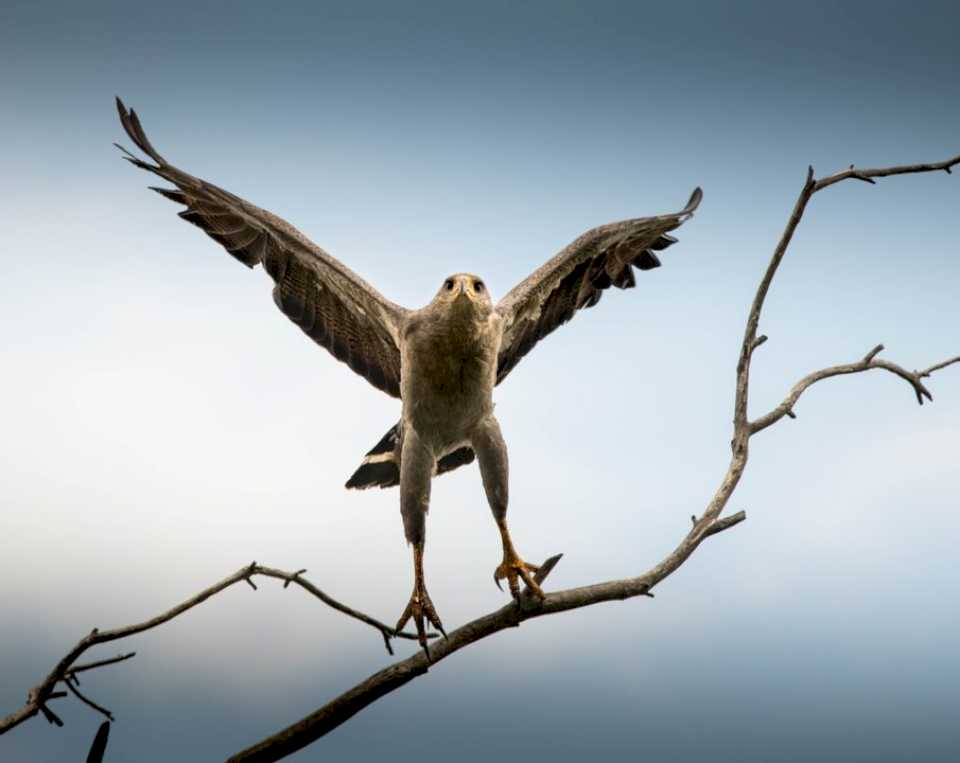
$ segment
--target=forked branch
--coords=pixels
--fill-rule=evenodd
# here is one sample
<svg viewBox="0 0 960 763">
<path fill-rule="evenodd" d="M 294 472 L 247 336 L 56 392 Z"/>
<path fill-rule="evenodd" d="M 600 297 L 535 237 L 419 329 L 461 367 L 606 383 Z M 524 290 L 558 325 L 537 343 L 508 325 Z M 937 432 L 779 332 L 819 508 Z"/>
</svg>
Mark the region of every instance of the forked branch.
<svg viewBox="0 0 960 763">
<path fill-rule="evenodd" d="M 638 576 L 548 593 L 543 600 L 525 593 L 519 600 L 474 620 L 451 632 L 448 638 L 432 642 L 427 655 L 420 650 L 374 674 L 304 718 L 230 758 L 231 761 L 273 761 L 301 749 L 343 723 L 381 697 L 429 671 L 429 667 L 474 642 L 509 627 L 515 627 L 529 619 L 604 602 L 641 596 L 652 597 L 654 587 L 679 568 L 706 539 L 745 520 L 744 511 L 721 517 L 747 465 L 750 437 L 786 416 L 794 418 L 793 407 L 806 389 L 823 379 L 880 368 L 901 377 L 911 385 L 919 402 L 933 398 L 921 380 L 960 360 L 960 355 L 920 371 L 907 371 L 903 367 L 876 357 L 884 347 L 878 345 L 859 361 L 815 371 L 799 381 L 776 409 L 752 422 L 747 415 L 751 364 L 754 351 L 767 340 L 756 334 L 766 296 L 812 194 L 848 178 L 873 183 L 877 177 L 944 170 L 948 173 L 960 162 L 960 156 L 942 162 L 875 169 L 850 168 L 816 181 L 811 167 L 786 226 L 757 289 L 749 311 L 737 365 L 731 461 L 716 490 L 700 517 L 692 516 L 692 526 L 676 547 L 653 567 Z M 253 563 L 159 616 L 135 625 L 104 632 L 94 631 L 80 641 L 29 695 L 25 707 L 0 721 L 0 733 L 41 712 L 53 723 L 61 723 L 46 704 L 66 692 L 54 691 L 59 682 L 100 712 L 112 718 L 110 712 L 77 692 L 79 672 L 129 659 L 132 654 L 75 666 L 76 660 L 91 646 L 131 636 L 164 623 L 242 580 L 257 588 L 250 578 L 260 575 L 284 580 L 284 587 L 295 583 L 326 604 L 379 630 L 389 651 L 391 637 L 415 639 L 415 634 L 396 633 L 387 625 L 336 601 L 301 576 L 304 570 L 292 573 L 260 566 Z M 535 577 L 541 583 L 560 559 L 559 555 L 546 561 Z"/>
<path fill-rule="evenodd" d="M 892 362 L 876 359 L 876 355 L 884 349 L 883 345 L 877 345 L 862 359 L 854 363 L 834 366 L 813 372 L 804 377 L 795 385 L 782 403 L 769 413 L 749 423 L 751 436 L 775 423 L 785 416 L 795 418 L 793 411 L 794 406 L 804 391 L 815 383 L 834 376 L 858 373 L 873 369 L 885 370 L 905 380 L 913 387 L 918 403 L 922 405 L 925 398 L 932 402 L 932 395 L 920 379 L 928 377 L 934 372 L 960 361 L 960 355 L 921 371 L 910 371 Z"/>
<path fill-rule="evenodd" d="M 810 200 L 814 194 L 845 179 L 855 179 L 874 184 L 874 178 L 906 174 L 942 171 L 951 174 L 952 168 L 960 163 L 960 154 L 944 161 L 932 163 L 893 166 L 885 168 L 858 169 L 853 166 L 815 181 L 813 166 L 809 167 L 806 179 L 789 218 L 785 229 L 776 247 L 755 295 L 748 317 L 737 368 L 737 377 L 734 421 L 736 430 L 741 433 L 741 446 L 745 447 L 745 437 L 749 436 L 750 425 L 747 420 L 747 407 L 750 367 L 753 351 L 767 339 L 757 335 L 761 311 L 771 284 Z M 927 370 L 932 371 L 950 364 L 952 360 Z"/>
<path fill-rule="evenodd" d="M 226 589 L 242 581 L 257 589 L 252 579 L 255 575 L 283 580 L 285 588 L 292 583 L 297 585 L 331 607 L 378 630 L 383 637 L 387 650 L 393 654 L 390 638 L 417 639 L 416 634 L 395 631 L 389 626 L 332 598 L 301 575 L 307 571 L 288 572 L 254 563 L 241 568 L 231 575 L 172 608 L 146 621 L 106 631 L 94 629 L 77 643 L 57 664 L 42 682 L 31 690 L 23 707 L 0 720 L 0 735 L 41 712 L 50 723 L 62 726 L 62 721 L 48 706 L 48 701 L 67 695 L 54 689 L 62 681 L 71 693 L 96 710 L 112 720 L 110 711 L 89 699 L 78 690 L 78 673 L 124 661 L 133 657 L 135 652 L 90 663 L 75 665 L 76 660 L 89 649 L 97 645 L 130 637 L 166 623 Z"/>
</svg>

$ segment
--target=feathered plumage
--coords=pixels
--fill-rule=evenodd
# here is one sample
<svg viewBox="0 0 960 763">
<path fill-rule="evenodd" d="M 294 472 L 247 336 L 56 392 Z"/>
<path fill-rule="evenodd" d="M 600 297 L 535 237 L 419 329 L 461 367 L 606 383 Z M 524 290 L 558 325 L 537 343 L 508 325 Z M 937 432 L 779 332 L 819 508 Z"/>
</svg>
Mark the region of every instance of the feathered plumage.
<svg viewBox="0 0 960 763">
<path fill-rule="evenodd" d="M 186 207 L 178 216 L 199 227 L 237 259 L 250 268 L 261 263 L 275 282 L 273 297 L 279 309 L 309 336 L 377 388 L 394 397 L 400 397 L 400 357 L 398 331 L 408 311 L 388 300 L 348 268 L 309 240 L 286 221 L 216 186 L 180 170 L 166 161 L 153 147 L 147 138 L 135 110 L 128 111 L 118 97 L 117 106 L 122 124 L 129 136 L 156 164 L 145 162 L 121 148 L 130 162 L 173 183 L 177 189 L 152 188 L 167 198 Z"/>
<path fill-rule="evenodd" d="M 401 418 L 368 453 L 346 486 L 352 488 L 400 486 L 400 504 L 406 538 L 414 547 L 415 589 L 396 629 L 400 630 L 411 617 L 426 650 L 425 619 L 441 630 L 443 626 L 426 591 L 422 565 L 426 518 L 432 477 L 477 460 L 487 498 L 501 534 L 504 556 L 493 577 L 507 580 L 512 594 L 518 598 L 521 579 L 536 594 L 543 595 L 532 575 L 536 568 L 519 558 L 507 529 L 508 469 L 506 445 L 493 412 L 492 391 L 539 341 L 584 308 L 594 306 L 611 285 L 624 290 L 635 286 L 634 270 L 648 270 L 661 265 L 656 253 L 676 242 L 669 234 L 693 214 L 703 195 L 697 187 L 684 208 L 671 214 L 612 223 L 588 231 L 530 275 L 494 306 L 480 278 L 463 272 L 446 278 L 431 303 L 416 311 L 397 306 L 282 219 L 222 189 L 171 166 L 151 145 L 137 116 L 116 99 L 120 120 L 129 137 L 154 163 L 147 162 L 121 148 L 134 165 L 162 177 L 176 187 L 153 189 L 185 208 L 180 217 L 197 226 L 250 268 L 262 264 L 275 283 L 273 294 L 276 305 L 310 337 L 379 389 L 402 400 Z"/>
<path fill-rule="evenodd" d="M 668 232 L 677 228 L 694 213 L 702 198 L 702 191 L 696 187 L 685 207 L 678 212 L 654 217 L 632 219 L 593 228 L 582 235 L 506 294 L 495 307 L 504 318 L 503 340 L 498 358 L 497 383 L 501 382 L 524 356 L 543 338 L 574 317 L 577 311 L 597 305 L 604 291 L 612 285 L 623 290 L 635 287 L 634 268 L 643 271 L 661 266 L 657 253 L 677 242 Z"/>
</svg>

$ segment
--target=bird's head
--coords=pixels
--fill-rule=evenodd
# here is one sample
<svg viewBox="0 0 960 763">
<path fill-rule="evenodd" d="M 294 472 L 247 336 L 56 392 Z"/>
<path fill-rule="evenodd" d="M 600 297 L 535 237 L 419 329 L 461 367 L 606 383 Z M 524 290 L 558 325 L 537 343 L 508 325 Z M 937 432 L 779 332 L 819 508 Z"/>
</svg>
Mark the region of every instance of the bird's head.
<svg viewBox="0 0 960 763">
<path fill-rule="evenodd" d="M 448 276 L 442 284 L 433 302 L 480 314 L 487 314 L 492 308 L 492 303 L 485 284 L 480 278 L 471 274 L 459 273 Z"/>
</svg>

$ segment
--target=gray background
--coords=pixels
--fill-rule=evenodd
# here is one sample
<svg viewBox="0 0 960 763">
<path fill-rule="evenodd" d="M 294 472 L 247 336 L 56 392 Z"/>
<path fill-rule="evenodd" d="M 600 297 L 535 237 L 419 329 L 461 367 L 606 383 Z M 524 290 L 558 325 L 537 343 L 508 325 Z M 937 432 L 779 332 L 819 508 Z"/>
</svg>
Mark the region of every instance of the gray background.
<svg viewBox="0 0 960 763">
<path fill-rule="evenodd" d="M 706 199 L 659 270 L 642 276 L 635 292 L 614 293 L 536 348 L 495 396 L 512 458 L 512 526 L 520 553 L 535 561 L 565 551 L 551 586 L 571 586 L 641 572 L 671 550 L 714 491 L 728 460 L 735 358 L 749 301 L 810 163 L 822 174 L 844 167 L 940 160 L 960 151 L 958 12 L 954 3 L 697 3 L 349 4 L 24 4 L 6 1 L 0 14 L 0 165 L 2 172 L 0 443 L 0 712 L 9 712 L 81 634 L 149 617 L 252 560 L 309 573 L 324 590 L 388 622 L 398 616 L 412 585 L 395 492 L 346 493 L 343 483 L 400 409 L 310 342 L 272 306 L 267 277 L 246 271 L 143 187 L 152 179 L 121 161 L 110 141 L 125 141 L 111 102 L 116 93 L 139 111 L 156 146 L 172 161 L 285 217 L 399 303 L 424 305 L 448 272 L 476 271 L 498 296 L 591 225 L 676 209 L 699 183 Z M 957 454 L 960 443 L 960 372 L 954 367 L 931 381 L 936 403 L 919 409 L 905 383 L 878 373 L 835 380 L 810 390 L 790 420 L 756 437 L 748 471 L 730 509 L 748 509 L 748 522 L 709 543 L 651 599 L 606 605 L 523 625 L 460 653 L 299 755 L 298 760 L 566 760 L 723 761 L 950 759 L 958 735 Z M 243 585 L 130 644 L 138 658 L 85 679 L 88 692 L 117 712 L 108 761 L 218 760 L 305 714 L 388 662 L 378 634 L 268 580 L 256 594 Z M 960 177 L 941 174 L 838 186 L 815 198 L 772 292 L 761 329 L 772 337 L 756 357 L 752 414 L 765 413 L 807 371 L 860 357 L 880 340 L 905 367 L 923 367 L 958 352 Z M 436 481 L 427 541 L 427 584 L 451 628 L 506 602 L 490 581 L 501 551 L 475 466 Z M 0 739 L 3 762 L 82 760 L 100 718 L 72 699 L 58 702 L 65 729 L 35 719 Z"/>
</svg>

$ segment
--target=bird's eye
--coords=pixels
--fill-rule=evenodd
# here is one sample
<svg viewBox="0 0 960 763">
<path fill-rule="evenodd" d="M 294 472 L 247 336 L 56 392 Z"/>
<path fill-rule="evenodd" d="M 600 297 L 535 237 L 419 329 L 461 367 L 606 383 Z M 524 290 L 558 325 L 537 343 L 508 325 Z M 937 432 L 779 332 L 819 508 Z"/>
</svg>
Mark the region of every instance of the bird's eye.
<svg viewBox="0 0 960 763">
<path fill-rule="evenodd" d="M 447 279 L 444 284 L 445 288 L 448 290 L 452 290 L 454 287 L 454 283 L 452 279 Z"/>
<path fill-rule="evenodd" d="M 483 291 L 484 288 L 484 284 L 480 281 L 478 280 L 474 282 L 474 287 L 475 291 L 479 293 Z"/>
</svg>

